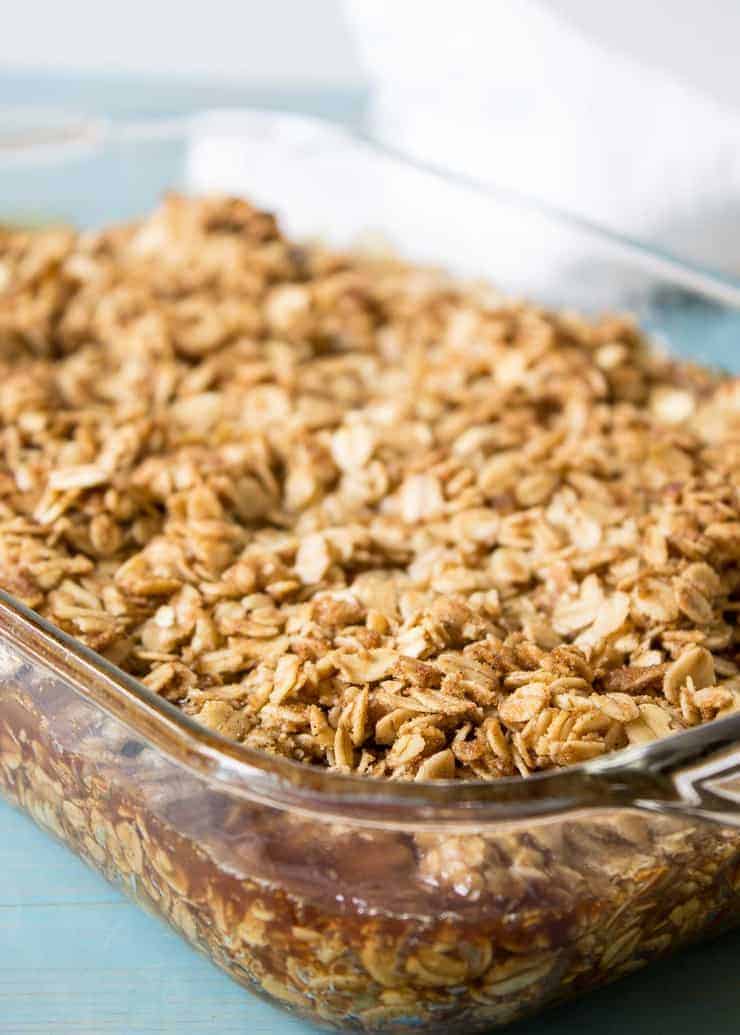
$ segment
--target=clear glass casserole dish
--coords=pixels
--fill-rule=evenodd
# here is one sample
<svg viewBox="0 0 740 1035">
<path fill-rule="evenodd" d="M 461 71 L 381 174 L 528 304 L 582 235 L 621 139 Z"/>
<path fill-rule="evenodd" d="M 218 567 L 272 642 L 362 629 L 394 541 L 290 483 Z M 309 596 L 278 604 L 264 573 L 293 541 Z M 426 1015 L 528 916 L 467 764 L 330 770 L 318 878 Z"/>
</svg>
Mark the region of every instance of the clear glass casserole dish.
<svg viewBox="0 0 740 1035">
<path fill-rule="evenodd" d="M 342 1030 L 472 1032 L 497 1026 L 618 977 L 684 944 L 740 922 L 740 713 L 679 735 L 554 773 L 487 783 L 388 783 L 343 776 L 227 743 L 3 593 L 0 597 L 0 790 L 241 982 L 312 1021 Z M 405 256 L 491 280 L 506 290 L 562 306 L 633 310 L 655 338 L 677 352 L 737 370 L 740 360 L 740 286 L 518 199 L 499 195 L 403 161 L 337 129 L 292 116 L 249 112 L 207 115 L 172 124 L 116 127 L 39 113 L 37 126 L 0 119 L 0 221 L 64 221 L 91 227 L 141 214 L 168 188 L 242 193 L 276 212 L 291 233 L 348 244 L 359 235 L 379 234 Z"/>
</svg>

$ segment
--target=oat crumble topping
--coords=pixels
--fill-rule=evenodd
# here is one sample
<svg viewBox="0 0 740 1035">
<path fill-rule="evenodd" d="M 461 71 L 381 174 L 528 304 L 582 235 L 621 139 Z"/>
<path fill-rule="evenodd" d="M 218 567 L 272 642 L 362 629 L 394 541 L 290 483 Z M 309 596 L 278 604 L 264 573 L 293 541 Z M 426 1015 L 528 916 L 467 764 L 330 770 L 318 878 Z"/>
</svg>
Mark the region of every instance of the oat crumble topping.
<svg viewBox="0 0 740 1035">
<path fill-rule="evenodd" d="M 239 199 L 170 197 L 148 220 L 94 234 L 0 229 L 0 586 L 228 738 L 314 764 L 394 779 L 490 778 L 568 765 L 725 715 L 740 708 L 740 381 L 653 354 L 632 319 L 550 312 L 394 259 L 299 246 L 282 236 L 273 218 Z"/>
</svg>

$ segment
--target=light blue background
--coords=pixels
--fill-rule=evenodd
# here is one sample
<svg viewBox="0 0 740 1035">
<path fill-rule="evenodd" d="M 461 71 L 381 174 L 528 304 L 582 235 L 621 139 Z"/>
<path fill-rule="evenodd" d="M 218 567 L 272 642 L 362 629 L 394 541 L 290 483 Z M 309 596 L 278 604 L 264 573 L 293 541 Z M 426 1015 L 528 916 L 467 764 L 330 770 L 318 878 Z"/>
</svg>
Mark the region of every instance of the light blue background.
<svg viewBox="0 0 740 1035">
<path fill-rule="evenodd" d="M 250 996 L 158 922 L 142 912 L 25 817 L 0 801 L 0 1034 L 37 1033 L 41 1035 L 138 1035 L 144 1033 L 298 1035 L 311 1029 Z M 513 1035 L 570 1035 L 579 1030 L 601 1035 L 653 1035 L 660 1030 L 676 1035 L 736 1035 L 740 1030 L 740 932 L 687 952 L 582 1000 L 510 1029 Z M 306 111 L 352 123 L 362 117 L 363 91 L 304 90 L 171 85 L 162 82 L 27 75 L 0 75 L 0 105 L 18 103 L 54 104 L 117 116 L 176 113 L 199 107 L 246 104 Z M 737 351 L 732 358 L 718 353 L 715 358 L 738 363 Z"/>
</svg>

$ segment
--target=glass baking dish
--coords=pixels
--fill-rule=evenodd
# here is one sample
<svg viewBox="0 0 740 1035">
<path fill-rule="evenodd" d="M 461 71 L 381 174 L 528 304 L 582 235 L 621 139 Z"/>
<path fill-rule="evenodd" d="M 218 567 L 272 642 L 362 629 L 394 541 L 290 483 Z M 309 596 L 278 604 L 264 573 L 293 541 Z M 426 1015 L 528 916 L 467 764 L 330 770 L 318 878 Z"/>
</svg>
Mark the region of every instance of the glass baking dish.
<svg viewBox="0 0 740 1035">
<path fill-rule="evenodd" d="M 460 1032 L 486 1031 L 632 971 L 667 952 L 740 923 L 740 713 L 675 736 L 551 774 L 492 782 L 383 783 L 334 773 L 242 748 L 199 726 L 182 712 L 9 597 L 0 592 L 0 790 L 136 899 L 161 916 L 247 988 L 316 1023 L 342 1030 Z M 301 117 L 254 112 L 211 113 L 169 123 L 115 126 L 65 114 L 27 113 L 0 118 L 0 220 L 20 223 L 62 221 L 89 227 L 142 214 L 168 189 L 239 192 L 277 212 L 289 233 L 399 252 L 558 306 L 633 310 L 660 346 L 736 370 L 740 364 L 740 286 L 526 201 L 413 165 L 339 129 Z"/>
</svg>

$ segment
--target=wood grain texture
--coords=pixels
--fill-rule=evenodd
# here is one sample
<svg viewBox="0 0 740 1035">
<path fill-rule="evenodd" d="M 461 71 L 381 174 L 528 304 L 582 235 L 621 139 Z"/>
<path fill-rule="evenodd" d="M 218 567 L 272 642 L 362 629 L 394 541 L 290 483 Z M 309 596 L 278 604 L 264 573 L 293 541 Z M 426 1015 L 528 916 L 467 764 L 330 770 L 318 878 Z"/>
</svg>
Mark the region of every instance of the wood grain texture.
<svg viewBox="0 0 740 1035">
<path fill-rule="evenodd" d="M 21 814 L 0 801 L 0 1032 L 5 1035 L 122 1035 L 192 1033 L 196 1035 L 307 1035 L 312 1029 L 249 995 L 184 943 L 160 922 L 144 913 Z M 740 1027 L 740 933 L 691 950 L 576 1003 L 509 1030 L 514 1035 L 571 1035 L 574 1030 L 588 1030 L 601 1035 L 652 1035 L 661 1028 L 675 1035 L 736 1035 Z"/>
</svg>

